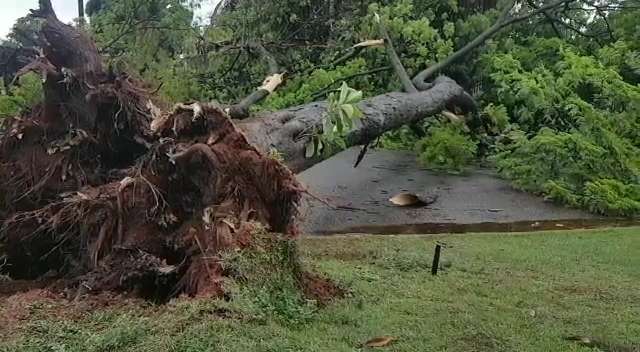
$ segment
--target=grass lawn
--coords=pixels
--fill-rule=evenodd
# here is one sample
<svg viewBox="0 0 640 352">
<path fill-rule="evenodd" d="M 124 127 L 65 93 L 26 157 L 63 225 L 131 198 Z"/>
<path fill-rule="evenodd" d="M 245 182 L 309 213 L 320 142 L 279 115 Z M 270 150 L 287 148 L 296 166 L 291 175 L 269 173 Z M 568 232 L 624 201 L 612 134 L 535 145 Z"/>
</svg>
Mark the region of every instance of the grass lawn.
<svg viewBox="0 0 640 352">
<path fill-rule="evenodd" d="M 29 317 L 19 322 L 14 332 L 0 343 L 1 351 L 359 351 L 361 343 L 373 337 L 388 335 L 398 338 L 394 343 L 378 350 L 394 351 L 598 351 L 564 340 L 568 335 L 592 336 L 603 344 L 602 350 L 635 350 L 630 346 L 640 346 L 640 228 L 590 231 L 572 231 L 517 235 L 392 236 L 313 238 L 301 239 L 301 251 L 305 265 L 325 274 L 350 290 L 349 296 L 321 309 L 285 304 L 274 313 L 266 313 L 247 299 L 236 302 L 210 301 L 179 301 L 163 306 L 126 305 L 122 307 L 102 309 L 72 317 L 57 317 L 46 304 L 35 304 L 29 308 Z M 429 274 L 435 241 L 447 243 L 442 258 L 451 266 L 435 278 Z M 7 309 L 7 304 L 0 301 L 0 310 Z"/>
</svg>

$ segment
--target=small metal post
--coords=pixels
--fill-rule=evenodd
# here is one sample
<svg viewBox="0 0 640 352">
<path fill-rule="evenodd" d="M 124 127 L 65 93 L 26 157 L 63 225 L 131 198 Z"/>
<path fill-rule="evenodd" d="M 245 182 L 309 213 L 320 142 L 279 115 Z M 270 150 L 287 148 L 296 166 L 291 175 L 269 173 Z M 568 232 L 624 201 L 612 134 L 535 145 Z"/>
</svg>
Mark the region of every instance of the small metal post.
<svg viewBox="0 0 640 352">
<path fill-rule="evenodd" d="M 442 246 L 439 244 L 437 244 L 435 248 L 435 251 L 432 266 L 431 271 L 432 275 L 437 275 L 438 271 L 440 258 L 441 250 Z"/>
</svg>

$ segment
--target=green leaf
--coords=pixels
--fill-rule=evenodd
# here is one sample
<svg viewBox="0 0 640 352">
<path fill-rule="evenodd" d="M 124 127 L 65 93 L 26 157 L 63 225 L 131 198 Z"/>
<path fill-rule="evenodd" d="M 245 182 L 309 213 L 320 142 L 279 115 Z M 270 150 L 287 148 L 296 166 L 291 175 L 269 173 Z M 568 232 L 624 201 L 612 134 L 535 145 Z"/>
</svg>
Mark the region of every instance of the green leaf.
<svg viewBox="0 0 640 352">
<path fill-rule="evenodd" d="M 345 124 L 346 128 L 347 126 L 347 131 L 349 131 L 353 129 L 353 118 L 348 118 L 344 120 Z M 355 113 L 355 110 L 354 111 Z"/>
<path fill-rule="evenodd" d="M 346 82 L 343 82 L 341 86 L 340 91 L 339 103 L 341 103 L 345 102 L 349 93 L 349 88 Z"/>
<path fill-rule="evenodd" d="M 354 114 L 355 109 L 353 105 L 347 104 L 342 104 L 340 107 L 340 108 L 345 114 L 347 119 L 351 119 Z"/>
<path fill-rule="evenodd" d="M 344 103 L 349 104 L 354 104 L 360 102 L 362 99 L 363 95 L 362 91 L 356 90 L 351 88 Z"/>
</svg>

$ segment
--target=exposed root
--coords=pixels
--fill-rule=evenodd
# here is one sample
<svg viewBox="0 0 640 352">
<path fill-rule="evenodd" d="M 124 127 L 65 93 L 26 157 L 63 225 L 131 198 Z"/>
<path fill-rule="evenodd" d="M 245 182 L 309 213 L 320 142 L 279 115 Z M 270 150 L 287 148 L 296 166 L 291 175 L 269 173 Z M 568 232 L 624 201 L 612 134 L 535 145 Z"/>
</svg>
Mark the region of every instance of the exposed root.
<svg viewBox="0 0 640 352">
<path fill-rule="evenodd" d="M 197 113 L 186 118 L 184 109 L 179 109 L 166 117 L 164 127 L 157 130 L 160 135 L 175 133 L 176 121 L 182 120 L 178 138 L 160 139 L 132 166 L 119 172 L 127 175 L 121 179 L 95 186 L 87 185 L 74 192 L 60 193 L 59 198 L 36 209 L 14 212 L 5 220 L 2 237 L 9 264 L 7 272 L 16 279 L 36 279 L 55 270 L 57 277 L 77 286 L 81 284 L 93 291 L 110 290 L 133 290 L 144 296 L 166 298 L 185 293 L 191 295 L 220 295 L 224 292 L 220 252 L 249 245 L 253 223 L 257 222 L 276 232 L 295 234 L 294 220 L 302 189 L 291 172 L 278 161 L 263 155 L 250 145 L 222 111 L 214 106 L 201 106 Z M 46 177 L 44 183 L 48 184 L 53 177 Z"/>
</svg>

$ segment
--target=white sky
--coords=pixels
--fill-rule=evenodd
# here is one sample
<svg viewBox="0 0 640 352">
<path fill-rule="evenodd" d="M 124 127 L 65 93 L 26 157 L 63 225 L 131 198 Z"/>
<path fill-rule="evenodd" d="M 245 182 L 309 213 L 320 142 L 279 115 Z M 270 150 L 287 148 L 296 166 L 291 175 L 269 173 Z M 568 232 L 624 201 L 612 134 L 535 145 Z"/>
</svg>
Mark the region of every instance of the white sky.
<svg viewBox="0 0 640 352">
<path fill-rule="evenodd" d="M 28 14 L 29 9 L 38 8 L 38 0 L 0 0 L 0 38 L 5 38 L 10 31 L 13 25 L 17 19 Z M 77 0 L 52 0 L 52 4 L 58 17 L 62 22 L 69 23 L 77 16 Z M 195 15 L 206 17 L 207 14 L 212 12 L 218 0 L 204 0 L 202 3 L 202 9 Z"/>
</svg>

